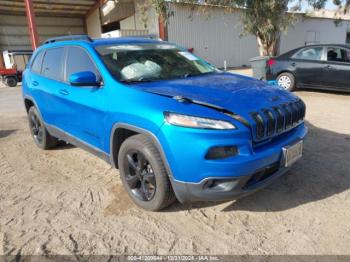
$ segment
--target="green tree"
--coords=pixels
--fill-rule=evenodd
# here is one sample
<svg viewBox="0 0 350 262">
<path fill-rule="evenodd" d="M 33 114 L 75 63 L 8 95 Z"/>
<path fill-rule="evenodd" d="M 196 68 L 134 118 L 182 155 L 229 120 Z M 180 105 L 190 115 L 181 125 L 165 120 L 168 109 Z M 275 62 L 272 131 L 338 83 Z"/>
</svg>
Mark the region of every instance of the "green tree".
<svg viewBox="0 0 350 262">
<path fill-rule="evenodd" d="M 169 15 L 167 8 L 167 2 L 174 2 L 179 3 L 183 2 L 197 4 L 201 4 L 201 9 L 205 12 L 210 5 L 216 5 L 223 6 L 226 10 L 230 11 L 234 8 L 240 7 L 243 11 L 241 16 L 241 20 L 243 27 L 243 34 L 251 34 L 256 36 L 260 55 L 274 56 L 278 54 L 279 40 L 282 32 L 286 31 L 289 26 L 294 22 L 294 14 L 285 12 L 290 8 L 295 11 L 300 9 L 306 5 L 308 5 L 316 9 L 323 8 L 327 2 L 332 0 L 146 0 L 146 5 L 154 7 L 165 23 Z M 343 12 L 349 12 L 350 0 L 333 0 L 334 4 L 338 6 Z"/>
</svg>

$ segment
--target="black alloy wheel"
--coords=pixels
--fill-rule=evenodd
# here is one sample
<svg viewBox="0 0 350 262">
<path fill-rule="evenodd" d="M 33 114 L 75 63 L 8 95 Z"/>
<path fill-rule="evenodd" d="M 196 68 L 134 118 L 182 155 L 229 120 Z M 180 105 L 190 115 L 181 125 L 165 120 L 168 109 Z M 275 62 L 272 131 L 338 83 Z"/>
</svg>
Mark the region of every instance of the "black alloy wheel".
<svg viewBox="0 0 350 262">
<path fill-rule="evenodd" d="M 135 150 L 131 150 L 125 155 L 124 164 L 124 170 L 126 171 L 125 176 L 126 181 L 131 191 L 136 197 L 142 201 L 151 201 L 156 193 L 156 181 L 154 172 L 152 167 L 149 162 L 141 152 Z"/>
<path fill-rule="evenodd" d="M 36 114 L 31 114 L 30 117 L 29 121 L 29 125 L 31 129 L 31 132 L 36 143 L 37 142 L 38 144 L 42 144 L 43 140 L 44 127 L 42 126 L 41 122 Z"/>
</svg>

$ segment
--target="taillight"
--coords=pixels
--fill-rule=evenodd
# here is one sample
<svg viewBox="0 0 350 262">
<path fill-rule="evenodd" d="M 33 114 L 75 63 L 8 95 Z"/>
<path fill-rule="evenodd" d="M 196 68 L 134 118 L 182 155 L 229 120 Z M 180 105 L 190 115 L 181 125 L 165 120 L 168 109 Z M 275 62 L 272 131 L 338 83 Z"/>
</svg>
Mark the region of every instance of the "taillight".
<svg viewBox="0 0 350 262">
<path fill-rule="evenodd" d="M 274 65 L 276 62 L 276 60 L 272 59 L 270 59 L 267 61 L 267 65 L 270 66 Z"/>
</svg>

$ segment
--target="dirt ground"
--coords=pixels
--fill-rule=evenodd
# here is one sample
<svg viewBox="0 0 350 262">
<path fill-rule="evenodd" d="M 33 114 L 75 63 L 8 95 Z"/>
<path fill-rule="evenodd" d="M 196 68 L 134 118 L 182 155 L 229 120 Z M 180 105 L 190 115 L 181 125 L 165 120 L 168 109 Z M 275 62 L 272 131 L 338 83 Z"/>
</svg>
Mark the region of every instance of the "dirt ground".
<svg viewBox="0 0 350 262">
<path fill-rule="evenodd" d="M 305 143 L 305 157 L 294 166 L 289 173 L 262 191 L 241 200 L 222 203 L 202 203 L 182 206 L 178 203 L 159 213 L 146 212 L 135 207 L 129 200 L 121 185 L 118 172 L 99 159 L 80 149 L 66 145 L 50 151 L 43 151 L 37 148 L 30 137 L 19 88 L 0 88 L 0 254 L 187 254 L 350 254 L 350 95 L 309 91 L 296 92 L 307 104 L 307 123 L 310 132 Z"/>
</svg>

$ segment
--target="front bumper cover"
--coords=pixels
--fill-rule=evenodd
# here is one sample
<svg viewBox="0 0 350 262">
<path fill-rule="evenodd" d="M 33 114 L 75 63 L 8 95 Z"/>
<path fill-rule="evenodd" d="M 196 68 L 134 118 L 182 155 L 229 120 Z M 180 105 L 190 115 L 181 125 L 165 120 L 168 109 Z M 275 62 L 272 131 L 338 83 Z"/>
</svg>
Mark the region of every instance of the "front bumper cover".
<svg viewBox="0 0 350 262">
<path fill-rule="evenodd" d="M 253 193 L 267 186 L 279 177 L 285 174 L 291 167 L 282 167 L 279 162 L 258 170 L 254 173 L 248 176 L 227 178 L 208 178 L 198 183 L 189 183 L 178 181 L 171 179 L 172 185 L 177 198 L 181 203 L 185 203 L 201 201 L 224 201 L 237 199 Z M 208 184 L 213 184 L 213 183 L 219 186 L 208 187 Z"/>
</svg>

